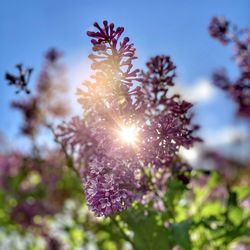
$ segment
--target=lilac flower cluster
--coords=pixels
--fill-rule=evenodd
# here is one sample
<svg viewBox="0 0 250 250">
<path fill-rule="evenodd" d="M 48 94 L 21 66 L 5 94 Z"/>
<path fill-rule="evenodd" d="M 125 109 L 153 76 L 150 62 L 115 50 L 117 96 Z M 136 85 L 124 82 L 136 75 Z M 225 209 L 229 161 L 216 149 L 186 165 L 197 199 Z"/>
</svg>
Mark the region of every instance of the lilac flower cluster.
<svg viewBox="0 0 250 250">
<path fill-rule="evenodd" d="M 250 33 L 248 29 L 242 29 L 240 30 L 235 27 L 230 27 L 233 25 L 230 22 L 221 17 L 214 17 L 211 21 L 209 27 L 209 32 L 212 37 L 220 41 L 224 44 L 233 43 L 234 57 L 234 61 L 239 66 L 240 74 L 237 79 L 231 80 L 226 71 L 222 69 L 216 71 L 213 76 L 213 80 L 216 85 L 228 93 L 237 104 L 238 108 L 238 115 L 250 119 Z"/>
<path fill-rule="evenodd" d="M 12 108 L 16 109 L 22 112 L 24 119 L 24 123 L 21 128 L 21 131 L 23 134 L 32 136 L 35 134 L 37 126 L 40 123 L 39 118 L 38 103 L 38 99 L 34 97 L 27 100 L 17 101 L 13 101 L 12 104 Z"/>
<path fill-rule="evenodd" d="M 104 156 L 93 160 L 89 165 L 88 172 L 86 176 L 85 190 L 86 198 L 88 202 L 90 209 L 98 215 L 109 215 L 127 208 L 136 197 L 136 192 L 140 187 L 140 182 L 135 179 L 133 166 L 127 161 L 117 160 L 110 158 Z"/>
<path fill-rule="evenodd" d="M 88 36 L 92 37 L 91 41 L 93 45 L 92 50 L 94 51 L 88 56 L 92 61 L 92 67 L 97 73 L 93 76 L 94 82 L 85 81 L 83 88 L 78 90 L 79 101 L 82 105 L 86 113 L 95 111 L 99 114 L 106 113 L 104 109 L 108 108 L 116 112 L 123 112 L 128 113 L 134 110 L 135 106 L 138 106 L 138 98 L 140 95 L 140 88 L 138 87 L 133 88 L 133 81 L 138 80 L 139 69 L 133 70 L 132 60 L 136 59 L 134 45 L 130 43 L 128 37 L 124 37 L 120 43 L 119 40 L 124 31 L 123 27 L 114 28 L 114 24 L 109 24 L 104 20 L 102 29 L 97 23 L 94 23 L 94 27 L 99 31 L 95 32 L 87 32 Z M 135 101 L 134 105 L 130 106 L 132 98 Z"/>
<path fill-rule="evenodd" d="M 41 72 L 40 72 L 37 84 L 37 92 L 39 97 L 40 107 L 43 113 L 55 117 L 63 117 L 68 114 L 70 110 L 69 105 L 65 105 L 65 93 L 68 91 L 67 82 L 65 75 L 66 68 L 60 61 L 63 56 L 63 53 L 57 49 L 51 47 L 45 54 L 45 61 L 42 68 Z"/>
<path fill-rule="evenodd" d="M 0 187 L 4 189 L 5 191 L 9 191 L 11 188 L 11 186 L 9 182 L 8 183 L 8 178 L 11 177 L 16 176 L 20 169 L 22 165 L 22 158 L 20 153 L 14 152 L 10 155 L 8 154 L 4 155 L 1 155 L 0 153 Z"/>
<path fill-rule="evenodd" d="M 71 194 L 67 188 L 61 186 L 60 183 L 65 175 L 63 166 L 64 160 L 63 155 L 57 150 L 45 151 L 43 148 L 44 157 L 40 156 L 32 157 L 21 153 L 13 152 L 10 154 L 0 154 L 0 189 L 4 192 L 6 199 L 15 198 L 17 202 L 11 203 L 5 202 L 9 212 L 11 222 L 20 225 L 20 229 L 28 230 L 36 228 L 37 233 L 44 231 L 44 218 L 49 217 L 60 211 L 63 207 L 64 202 Z"/>
<path fill-rule="evenodd" d="M 102 28 L 99 24 L 93 23 L 97 31 L 86 32 L 92 38 L 93 52 L 89 57 L 92 61 L 92 68 L 95 72 L 91 81 L 85 81 L 82 87 L 76 91 L 84 111 L 84 118 L 74 117 L 70 122 L 61 124 L 58 128 L 57 139 L 62 143 L 63 147 L 74 160 L 75 166 L 83 179 L 85 195 L 89 208 L 98 216 L 110 216 L 129 207 L 132 202 L 137 201 L 145 202 L 145 197 L 150 197 L 155 192 L 164 192 L 166 188 L 166 182 L 172 170 L 171 166 L 176 165 L 175 172 L 177 177 L 181 179 L 184 183 L 188 183 L 190 169 L 181 163 L 177 167 L 176 162 L 178 151 L 181 146 L 188 148 L 192 146 L 194 142 L 201 140 L 193 134 L 199 127 L 192 124 L 192 115 L 190 111 L 192 104 L 182 100 L 179 95 L 168 96 L 168 88 L 174 85 L 175 67 L 169 56 L 156 56 L 147 63 L 147 71 L 133 70 L 133 60 L 136 59 L 134 46 L 127 37 L 121 38 L 125 28 L 120 27 L 116 28 L 104 20 Z"/>
<path fill-rule="evenodd" d="M 20 111 L 24 118 L 24 122 L 21 128 L 21 132 L 25 135 L 32 137 L 36 134 L 38 129 L 41 124 L 45 122 L 45 114 L 47 115 L 46 120 L 49 114 L 55 117 L 62 117 L 66 115 L 69 110 L 67 106 L 63 105 L 62 98 L 57 98 L 56 93 L 58 94 L 67 91 L 64 87 L 64 80 L 62 79 L 64 68 L 58 61 L 63 54 L 55 49 L 50 49 L 45 55 L 45 62 L 43 66 L 42 70 L 39 76 L 36 92 L 37 93 L 28 99 L 17 100 L 12 102 L 12 107 Z"/>
<path fill-rule="evenodd" d="M 17 186 L 13 186 L 13 180 L 17 180 L 20 185 L 18 191 L 18 196 L 22 197 L 18 203 L 10 209 L 10 216 L 13 221 L 18 224 L 25 228 L 35 225 L 33 220 L 36 215 L 44 216 L 42 215 L 52 214 L 52 205 L 47 202 L 40 200 L 33 200 L 31 197 L 39 188 L 28 181 L 28 177 L 30 173 L 37 173 L 38 168 L 40 165 L 40 163 L 33 159 L 29 159 L 20 153 L 14 153 L 10 154 L 0 155 L 0 188 L 5 192 L 7 196 L 16 195 Z M 50 176 L 53 176 L 51 172 L 50 171 Z M 43 172 L 45 171 L 43 168 Z"/>
<path fill-rule="evenodd" d="M 187 148 L 191 147 L 193 143 L 200 140 L 199 138 L 194 136 L 194 132 L 200 127 L 191 124 L 192 116 L 190 111 L 192 104 L 181 99 L 179 95 L 168 96 L 168 90 L 169 86 L 173 86 L 174 84 L 173 80 L 175 76 L 175 66 L 168 56 L 156 56 L 150 60 L 147 64 L 148 71 L 146 72 L 142 71 L 141 76 L 143 99 L 145 105 L 144 128 L 146 141 L 145 142 L 145 155 L 150 156 L 153 163 L 157 166 L 167 165 L 173 161 L 180 146 L 183 146 Z"/>
<path fill-rule="evenodd" d="M 229 41 L 228 35 L 229 23 L 228 21 L 223 18 L 225 17 L 219 16 L 215 16 L 217 17 L 213 17 L 209 25 L 208 29 L 211 36 L 219 41 L 223 44 L 227 44 Z"/>
<path fill-rule="evenodd" d="M 22 203 L 19 203 L 11 212 L 11 217 L 15 222 L 19 224 L 24 228 L 26 228 L 32 225 L 33 226 L 37 226 L 34 222 L 34 217 L 37 215 L 42 216 L 46 215 L 53 214 L 53 212 L 48 206 L 48 205 L 40 201 L 34 201 L 28 202 L 30 201 L 26 201 Z"/>
<path fill-rule="evenodd" d="M 16 93 L 18 93 L 22 91 L 26 92 L 28 95 L 30 92 L 30 91 L 27 86 L 30 80 L 30 77 L 32 73 L 33 69 L 31 68 L 29 68 L 25 69 L 22 64 L 17 64 L 16 67 L 18 70 L 18 75 L 15 75 L 7 72 L 5 75 L 5 79 L 8 81 L 9 85 L 13 85 L 17 88 Z"/>
</svg>

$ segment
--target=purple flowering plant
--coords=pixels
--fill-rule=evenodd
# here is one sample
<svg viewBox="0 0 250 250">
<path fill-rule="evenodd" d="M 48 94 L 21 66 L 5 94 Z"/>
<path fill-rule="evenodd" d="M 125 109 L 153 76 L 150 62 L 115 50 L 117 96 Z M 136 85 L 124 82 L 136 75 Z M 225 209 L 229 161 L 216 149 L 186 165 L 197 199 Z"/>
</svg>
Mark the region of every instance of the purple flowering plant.
<svg viewBox="0 0 250 250">
<path fill-rule="evenodd" d="M 238 67 L 239 71 L 239 75 L 236 79 L 232 80 L 224 68 L 222 68 L 214 72 L 213 77 L 214 84 L 220 88 L 228 93 L 237 105 L 237 114 L 241 117 L 248 119 L 250 118 L 250 30 L 246 28 L 241 30 L 222 17 L 214 17 L 211 21 L 209 25 L 209 32 L 212 37 L 220 42 L 225 45 L 232 44 L 233 48 L 233 57 L 234 61 Z"/>
<path fill-rule="evenodd" d="M 194 169 L 181 157 L 180 149 L 191 149 L 195 143 L 202 145 L 202 141 L 197 134 L 199 127 L 193 120 L 192 104 L 173 92 L 177 69 L 171 57 L 167 55 L 158 55 L 150 58 L 143 69 L 136 69 L 133 64 L 137 58 L 135 46 L 125 34 L 124 29 L 106 21 L 100 24 L 94 22 L 94 29 L 86 33 L 91 39 L 92 51 L 89 57 L 93 74 L 75 92 L 83 114 L 69 119 L 70 107 L 65 104 L 65 93 L 69 91 L 66 79 L 66 68 L 62 62 L 64 53 L 54 48 L 49 50 L 44 57 L 44 61 L 35 86 L 30 92 L 27 87 L 32 70 L 18 65 L 19 76 L 7 72 L 5 76 L 8 83 L 15 86 L 18 92 L 30 93 L 14 100 L 10 105 L 24 116 L 19 131 L 29 142 L 30 148 L 21 152 L 17 150 L 0 152 L 0 228 L 8 237 L 13 232 L 19 232 L 23 236 L 32 234 L 34 241 L 28 244 L 24 249 L 88 249 L 94 245 L 95 249 L 111 250 L 116 249 L 154 250 L 173 249 L 239 249 L 249 245 L 250 215 L 249 162 L 244 162 L 205 148 L 203 153 L 200 169 Z M 223 44 L 233 43 L 235 47 L 235 58 L 240 70 L 240 77 L 235 83 L 222 71 L 214 74 L 215 84 L 229 93 L 237 103 L 240 116 L 248 117 L 248 92 L 249 68 L 247 64 L 249 48 L 249 31 L 233 28 L 230 22 L 221 17 L 214 17 L 209 26 L 209 34 Z M 213 169 L 204 170 L 203 165 L 209 161 L 213 165 Z M 47 132 L 45 142 L 41 142 Z M 55 140 L 55 144 L 47 142 Z"/>
<path fill-rule="evenodd" d="M 171 171 L 177 163 L 178 151 L 180 147 L 190 148 L 197 141 L 201 140 L 193 134 L 199 127 L 192 124 L 192 115 L 190 111 L 192 104 L 183 100 L 178 95 L 168 96 L 168 90 L 174 83 L 175 71 L 176 67 L 169 56 L 157 56 L 150 59 L 146 66 L 146 71 L 141 71 L 133 68 L 133 62 L 136 58 L 134 46 L 128 37 L 123 37 L 124 28 L 120 27 L 115 28 L 114 24 L 104 21 L 102 27 L 97 23 L 93 23 L 97 31 L 86 32 L 88 36 L 92 38 L 92 52 L 88 57 L 93 61 L 91 66 L 95 73 L 91 77 L 93 81 L 85 81 L 82 87 L 77 90 L 78 99 L 84 110 L 84 118 L 74 117 L 70 123 L 61 125 L 57 133 L 58 140 L 73 154 L 77 168 L 83 180 L 84 190 L 89 208 L 98 216 L 111 216 L 120 211 L 127 209 L 134 202 L 144 202 L 148 194 L 154 192 L 166 192 L 164 183 L 169 179 L 164 176 L 171 176 Z M 150 197 L 153 202 L 156 197 Z"/>
</svg>

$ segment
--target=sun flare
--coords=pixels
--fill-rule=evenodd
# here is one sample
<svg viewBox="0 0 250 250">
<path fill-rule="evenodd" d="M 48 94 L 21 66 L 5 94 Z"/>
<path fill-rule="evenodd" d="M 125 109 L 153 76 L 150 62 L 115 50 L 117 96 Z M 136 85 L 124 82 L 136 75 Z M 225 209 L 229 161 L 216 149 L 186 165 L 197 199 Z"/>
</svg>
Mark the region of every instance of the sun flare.
<svg viewBox="0 0 250 250">
<path fill-rule="evenodd" d="M 129 126 L 131 127 L 122 127 L 120 131 L 119 130 L 119 134 L 123 141 L 129 144 L 135 144 L 138 138 L 137 139 L 138 135 L 138 128 L 134 126 Z"/>
</svg>

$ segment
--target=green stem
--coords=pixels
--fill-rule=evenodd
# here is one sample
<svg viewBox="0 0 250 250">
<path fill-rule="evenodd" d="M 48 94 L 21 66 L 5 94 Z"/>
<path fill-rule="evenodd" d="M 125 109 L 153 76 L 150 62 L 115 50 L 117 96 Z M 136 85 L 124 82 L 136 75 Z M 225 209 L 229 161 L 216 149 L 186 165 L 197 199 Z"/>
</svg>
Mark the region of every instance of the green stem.
<svg viewBox="0 0 250 250">
<path fill-rule="evenodd" d="M 66 165 L 75 172 L 75 174 L 80 178 L 78 179 L 82 179 L 77 169 L 74 167 L 72 159 L 67 152 L 67 151 L 64 145 L 58 141 L 57 136 L 56 138 L 56 134 L 52 125 L 50 124 L 46 124 L 46 126 L 52 133 L 54 137 L 55 142 L 59 144 L 61 147 L 65 156 L 66 161 Z"/>
<path fill-rule="evenodd" d="M 124 239 L 129 242 L 132 246 L 134 250 L 136 249 L 135 245 L 131 238 L 126 234 L 124 230 L 119 223 L 114 217 L 110 217 L 112 221 L 116 226 L 119 230 Z"/>
</svg>

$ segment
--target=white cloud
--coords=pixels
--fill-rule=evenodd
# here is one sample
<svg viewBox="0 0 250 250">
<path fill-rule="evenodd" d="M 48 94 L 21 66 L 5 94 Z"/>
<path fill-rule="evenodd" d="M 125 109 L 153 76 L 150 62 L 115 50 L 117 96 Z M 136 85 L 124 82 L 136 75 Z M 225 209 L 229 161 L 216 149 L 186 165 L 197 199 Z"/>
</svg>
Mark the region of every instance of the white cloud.
<svg viewBox="0 0 250 250">
<path fill-rule="evenodd" d="M 199 143 L 190 149 L 186 149 L 181 146 L 179 153 L 181 157 L 195 168 L 203 168 L 207 169 L 210 168 L 208 164 L 202 156 L 204 151 L 209 150 L 215 150 L 222 153 L 223 155 L 227 155 L 236 159 L 240 159 L 241 160 L 246 159 L 250 160 L 249 155 L 249 135 L 246 128 L 240 127 L 233 127 L 228 126 L 221 129 L 217 131 L 209 132 L 202 135 L 202 139 L 204 140 L 204 143 Z"/>
<path fill-rule="evenodd" d="M 199 148 L 201 147 L 194 146 L 193 148 L 187 149 L 183 147 L 180 148 L 179 153 L 181 157 L 189 163 L 194 166 L 195 164 L 196 166 L 196 164 L 199 159 L 200 155 L 200 150 Z"/>
<path fill-rule="evenodd" d="M 238 127 L 233 127 L 227 126 L 229 127 L 225 127 L 220 130 L 211 132 L 211 133 L 204 134 L 203 138 L 204 138 L 205 143 L 210 146 L 230 145 L 231 144 L 236 143 L 240 141 L 244 141 L 247 139 L 248 135 L 246 129 Z"/>
<path fill-rule="evenodd" d="M 178 93 L 181 94 L 184 99 L 193 103 L 209 102 L 210 101 L 215 98 L 216 93 L 216 89 L 211 82 L 207 79 L 199 79 L 192 85 L 191 86 L 187 84 L 183 85 L 179 84 L 175 87 L 174 93 Z"/>
</svg>

